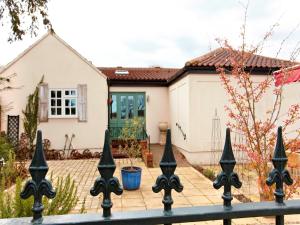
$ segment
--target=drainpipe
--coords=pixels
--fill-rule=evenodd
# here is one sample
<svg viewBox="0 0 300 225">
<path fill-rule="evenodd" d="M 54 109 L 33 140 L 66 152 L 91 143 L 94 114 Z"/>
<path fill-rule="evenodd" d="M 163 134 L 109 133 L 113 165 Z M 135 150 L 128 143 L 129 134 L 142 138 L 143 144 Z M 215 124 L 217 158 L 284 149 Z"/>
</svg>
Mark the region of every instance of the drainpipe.
<svg viewBox="0 0 300 225">
<path fill-rule="evenodd" d="M 107 97 L 107 129 L 111 128 L 109 126 L 109 121 L 110 107 L 110 81 L 108 77 L 107 79 L 107 84 L 108 88 Z"/>
</svg>

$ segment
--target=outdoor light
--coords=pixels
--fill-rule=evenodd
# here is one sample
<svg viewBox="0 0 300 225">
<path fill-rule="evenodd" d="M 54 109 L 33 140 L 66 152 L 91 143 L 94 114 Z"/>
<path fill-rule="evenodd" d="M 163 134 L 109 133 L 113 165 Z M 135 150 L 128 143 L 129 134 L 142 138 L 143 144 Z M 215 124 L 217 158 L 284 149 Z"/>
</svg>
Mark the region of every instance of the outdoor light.
<svg viewBox="0 0 300 225">
<path fill-rule="evenodd" d="M 146 97 L 146 101 L 149 102 L 150 98 L 148 94 Z"/>
</svg>

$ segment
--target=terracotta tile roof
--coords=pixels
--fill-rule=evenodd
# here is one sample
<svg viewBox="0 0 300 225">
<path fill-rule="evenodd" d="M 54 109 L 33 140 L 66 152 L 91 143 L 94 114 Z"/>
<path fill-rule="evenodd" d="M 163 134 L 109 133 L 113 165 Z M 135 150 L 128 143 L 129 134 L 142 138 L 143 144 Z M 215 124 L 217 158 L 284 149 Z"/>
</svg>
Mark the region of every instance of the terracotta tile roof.
<svg viewBox="0 0 300 225">
<path fill-rule="evenodd" d="M 230 59 L 229 61 L 230 53 L 227 48 L 218 48 L 204 55 L 191 60 L 187 62 L 186 62 L 185 66 L 192 67 L 230 67 L 231 65 Z M 296 64 L 292 62 L 291 61 L 278 59 L 254 54 L 248 59 L 246 63 L 246 67 L 253 68 L 268 68 L 273 69 L 292 66 Z M 237 50 L 236 53 L 238 54 Z"/>
<path fill-rule="evenodd" d="M 167 81 L 180 69 L 173 68 L 169 68 L 153 67 L 145 68 L 119 67 L 98 67 L 99 70 L 103 73 L 111 80 L 120 80 L 125 81 L 123 80 L 134 81 Z"/>
</svg>

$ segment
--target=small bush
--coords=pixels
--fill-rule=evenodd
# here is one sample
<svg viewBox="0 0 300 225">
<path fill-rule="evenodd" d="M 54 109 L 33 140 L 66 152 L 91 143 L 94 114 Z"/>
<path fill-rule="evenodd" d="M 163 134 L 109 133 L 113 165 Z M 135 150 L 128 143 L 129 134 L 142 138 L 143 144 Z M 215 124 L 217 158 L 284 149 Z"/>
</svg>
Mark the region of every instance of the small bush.
<svg viewBox="0 0 300 225">
<path fill-rule="evenodd" d="M 75 185 L 75 181 L 70 178 L 70 174 L 65 178 L 58 178 L 56 184 L 56 196 L 53 200 L 43 197 L 44 210 L 43 215 L 58 215 L 65 214 L 69 213 L 72 209 L 74 209 L 78 201 L 77 192 L 77 186 Z M 16 187 L 14 193 L 9 193 L 5 191 L 4 182 L 3 178 L 1 182 L 0 193 L 0 218 L 30 217 L 33 215 L 31 209 L 33 205 L 33 196 L 25 200 L 20 198 L 21 188 L 21 179 L 17 177 L 16 183 Z M 85 207 L 83 204 L 80 212 L 85 212 Z"/>
<path fill-rule="evenodd" d="M 9 143 L 6 137 L 7 136 L 0 135 L 0 159 L 3 158 L 6 162 L 9 159 L 10 155 L 14 154 L 14 150 L 13 146 Z"/>
<path fill-rule="evenodd" d="M 5 164 L 1 169 L 0 173 L 0 177 L 1 181 L 3 179 L 4 184 L 4 188 L 8 188 L 9 187 L 13 184 L 15 183 L 17 176 L 18 178 L 18 172 L 15 163 L 14 155 L 13 154 L 9 154 L 8 158 L 5 162 Z"/>
<path fill-rule="evenodd" d="M 121 133 L 119 137 L 122 143 L 119 147 L 119 151 L 126 155 L 129 159 L 131 164 L 131 167 L 133 167 L 133 159 L 135 159 L 141 157 L 141 152 L 142 148 L 138 139 L 140 134 L 143 132 L 144 126 L 144 122 L 141 118 L 135 117 L 133 119 L 127 120 L 125 122 L 125 126 L 122 128 Z"/>
<path fill-rule="evenodd" d="M 202 173 L 203 173 L 204 176 L 213 181 L 217 178 L 216 177 L 215 172 L 211 169 L 204 169 Z"/>
</svg>

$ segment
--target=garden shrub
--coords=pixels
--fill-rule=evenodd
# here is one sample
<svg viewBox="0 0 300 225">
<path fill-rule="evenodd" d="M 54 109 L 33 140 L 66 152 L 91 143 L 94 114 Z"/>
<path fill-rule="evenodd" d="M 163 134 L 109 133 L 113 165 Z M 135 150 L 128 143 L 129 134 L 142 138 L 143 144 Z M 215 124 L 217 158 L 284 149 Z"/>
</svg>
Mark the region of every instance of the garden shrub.
<svg viewBox="0 0 300 225">
<path fill-rule="evenodd" d="M 9 158 L 9 155 L 12 154 L 14 154 L 14 150 L 13 146 L 9 143 L 6 137 L 7 136 L 1 135 L 0 136 L 0 159 L 3 158 L 6 162 Z"/>
<path fill-rule="evenodd" d="M 207 168 L 203 170 L 203 175 L 209 179 L 213 181 L 217 178 L 216 177 L 214 170 Z"/>
<path fill-rule="evenodd" d="M 65 178 L 58 177 L 55 187 L 56 193 L 56 197 L 50 201 L 47 197 L 43 197 L 43 201 L 44 207 L 43 215 L 57 215 L 66 214 L 70 212 L 75 207 L 78 202 L 77 191 L 77 186 L 75 185 L 75 181 L 71 179 L 70 174 Z M 5 192 L 4 179 L 3 177 L 1 181 L 0 194 L 0 218 L 32 217 L 32 213 L 31 209 L 33 205 L 33 196 L 25 200 L 20 198 L 22 180 L 19 178 L 16 179 L 16 185 L 14 193 Z M 84 201 L 80 211 L 80 213 L 86 212 L 85 211 Z"/>
<path fill-rule="evenodd" d="M 6 162 L 5 160 L 5 164 L 1 169 L 0 173 L 0 177 L 1 181 L 3 178 L 4 186 L 5 188 L 9 187 L 13 184 L 15 183 L 17 177 L 19 177 L 18 169 L 15 163 L 15 158 L 14 154 L 10 153 L 9 155 L 8 153 L 8 158 Z"/>
<path fill-rule="evenodd" d="M 138 139 L 140 134 L 143 132 L 144 127 L 144 123 L 142 119 L 137 117 L 132 118 L 134 119 L 127 120 L 125 121 L 125 125 L 122 129 L 119 138 L 122 142 L 120 146 L 119 147 L 119 151 L 126 155 L 129 159 L 130 160 L 131 168 L 133 167 L 133 159 L 135 159 L 141 157 L 141 152 L 142 148 Z"/>
</svg>

